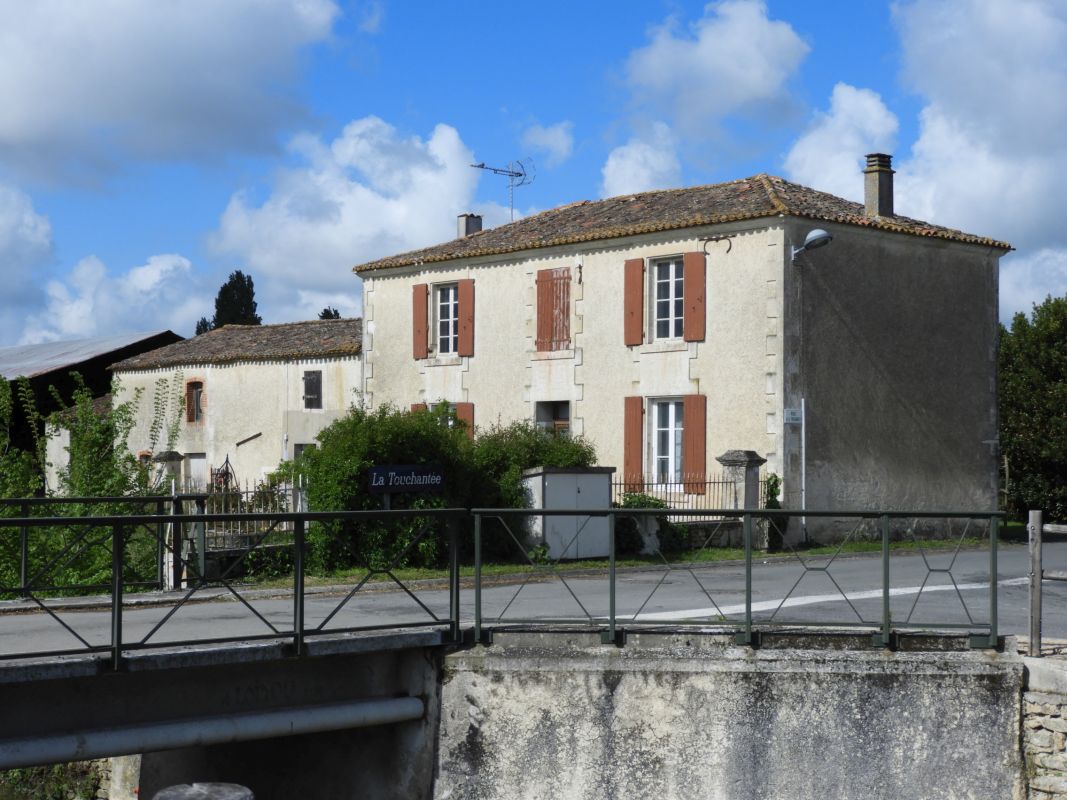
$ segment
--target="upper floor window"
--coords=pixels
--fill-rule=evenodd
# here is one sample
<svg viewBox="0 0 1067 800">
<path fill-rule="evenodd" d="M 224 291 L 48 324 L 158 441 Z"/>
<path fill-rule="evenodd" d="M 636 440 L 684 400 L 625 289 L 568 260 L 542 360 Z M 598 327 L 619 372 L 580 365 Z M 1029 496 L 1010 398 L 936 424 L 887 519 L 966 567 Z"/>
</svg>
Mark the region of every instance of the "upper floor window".
<svg viewBox="0 0 1067 800">
<path fill-rule="evenodd" d="M 672 339 L 691 342 L 704 340 L 706 327 L 706 307 L 705 303 L 707 260 L 703 252 L 698 251 L 676 256 L 647 261 L 641 258 L 627 259 L 624 265 L 624 343 L 628 346 L 639 345 L 657 340 Z"/>
<path fill-rule="evenodd" d="M 412 348 L 414 359 L 424 359 L 432 356 L 455 356 L 466 357 L 474 355 L 474 302 L 475 296 L 473 279 L 461 279 L 457 281 L 432 285 L 423 283 L 412 286 Z"/>
<path fill-rule="evenodd" d="M 653 262 L 653 314 L 655 339 L 681 338 L 683 334 L 684 302 L 684 270 L 682 257 Z"/>
<path fill-rule="evenodd" d="M 305 409 L 322 409 L 322 372 L 318 370 L 314 371 L 305 371 L 303 374 L 303 383 L 304 387 L 303 398 Z"/>
<path fill-rule="evenodd" d="M 459 302 L 458 293 L 458 285 L 453 283 L 434 286 L 434 328 L 436 332 L 436 350 L 439 355 L 458 353 Z"/>
<path fill-rule="evenodd" d="M 571 312 L 571 271 L 569 267 L 539 270 L 536 277 L 537 305 L 537 325 L 535 347 L 538 352 L 564 350 L 571 348 L 570 324 Z"/>
<path fill-rule="evenodd" d="M 187 422 L 191 423 L 201 421 L 204 415 L 204 385 L 202 381 L 191 381 L 186 384 L 186 412 Z"/>
</svg>

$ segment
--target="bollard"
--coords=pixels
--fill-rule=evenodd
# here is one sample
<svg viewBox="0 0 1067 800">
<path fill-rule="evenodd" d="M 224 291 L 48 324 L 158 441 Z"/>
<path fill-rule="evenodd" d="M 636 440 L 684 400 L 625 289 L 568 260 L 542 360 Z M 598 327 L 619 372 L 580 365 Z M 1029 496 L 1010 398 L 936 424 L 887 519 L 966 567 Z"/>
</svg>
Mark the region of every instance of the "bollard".
<svg viewBox="0 0 1067 800">
<path fill-rule="evenodd" d="M 254 800 L 254 796 L 250 789 L 241 785 L 229 783 L 194 783 L 173 786 L 162 789 L 153 796 L 153 800 Z"/>
</svg>

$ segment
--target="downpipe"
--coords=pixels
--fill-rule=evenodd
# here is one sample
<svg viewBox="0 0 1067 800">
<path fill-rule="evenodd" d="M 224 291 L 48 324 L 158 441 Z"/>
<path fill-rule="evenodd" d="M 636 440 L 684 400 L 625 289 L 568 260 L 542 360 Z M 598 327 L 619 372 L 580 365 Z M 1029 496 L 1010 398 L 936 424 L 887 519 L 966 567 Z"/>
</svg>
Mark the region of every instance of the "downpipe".
<svg viewBox="0 0 1067 800">
<path fill-rule="evenodd" d="M 116 728 L 91 730 L 69 734 L 0 741 L 0 770 L 48 764 L 61 763 L 187 747 L 211 745 L 390 724 L 418 720 L 424 716 L 425 702 L 419 697 L 399 697 L 218 716 Z"/>
</svg>

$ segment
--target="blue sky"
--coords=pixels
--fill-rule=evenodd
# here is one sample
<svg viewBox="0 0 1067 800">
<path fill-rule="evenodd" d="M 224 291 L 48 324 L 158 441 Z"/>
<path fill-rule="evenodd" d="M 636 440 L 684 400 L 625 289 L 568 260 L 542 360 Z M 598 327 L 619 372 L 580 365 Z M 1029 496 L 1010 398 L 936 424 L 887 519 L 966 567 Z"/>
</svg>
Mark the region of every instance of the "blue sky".
<svg viewBox="0 0 1067 800">
<path fill-rule="evenodd" d="M 155 4 L 136 0 L 0 0 L 0 271 L 0 345 L 166 328 L 189 336 L 199 316 L 211 316 L 215 292 L 233 268 L 252 274 L 265 322 L 312 318 L 327 303 L 358 315 L 361 291 L 351 265 L 452 237 L 457 213 L 474 210 L 496 225 L 508 219 L 506 181 L 468 166 L 531 161 L 537 178 L 515 192 L 517 214 L 611 194 L 720 181 L 768 172 L 858 200 L 863 154 L 879 150 L 895 154 L 898 212 L 1009 241 L 1018 249 L 1001 263 L 1001 318 L 1067 290 L 1067 232 L 1057 206 L 1067 147 L 1067 4 L 1056 0 L 910 0 L 899 2 L 728 0 L 721 2 L 522 3 L 336 2 L 329 0 L 186 0 Z"/>
</svg>

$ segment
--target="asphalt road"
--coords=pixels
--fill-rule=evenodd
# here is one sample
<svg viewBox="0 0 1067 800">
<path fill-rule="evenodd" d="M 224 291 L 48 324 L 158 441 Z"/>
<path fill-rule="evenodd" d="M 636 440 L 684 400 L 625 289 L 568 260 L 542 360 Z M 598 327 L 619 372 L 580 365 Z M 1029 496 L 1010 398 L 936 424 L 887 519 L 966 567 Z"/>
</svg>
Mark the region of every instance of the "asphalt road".
<svg viewBox="0 0 1067 800">
<path fill-rule="evenodd" d="M 797 559 L 760 559 L 753 570 L 753 611 L 756 621 L 777 622 L 878 624 L 881 619 L 882 564 L 878 556 L 841 556 L 828 565 L 828 557 L 809 558 L 806 569 Z M 983 551 L 932 554 L 896 553 L 891 557 L 891 612 L 893 620 L 931 626 L 985 624 L 989 619 L 989 554 Z M 744 569 L 738 564 L 678 569 L 619 570 L 615 611 L 621 626 L 633 620 L 668 625 L 686 620 L 713 624 L 744 619 Z M 123 642 L 161 644 L 195 640 L 285 633 L 293 627 L 293 598 L 242 590 L 243 603 L 230 594 L 219 601 L 188 603 L 174 610 L 174 605 L 130 606 L 123 609 Z M 606 617 L 609 606 L 607 574 L 563 574 L 562 579 L 550 576 L 524 583 L 520 579 L 483 588 L 483 617 L 488 623 L 526 620 L 585 621 Z M 413 588 L 412 596 L 401 590 L 361 592 L 346 600 L 343 594 L 321 593 L 309 595 L 304 608 L 307 629 L 328 631 L 361 626 L 409 625 L 447 616 L 447 592 L 435 586 Z M 67 608 L 53 612 L 4 613 L 0 607 L 0 656 L 49 652 L 110 643 L 110 612 Z M 1000 633 L 1025 633 L 1028 625 L 1028 554 L 1025 545 L 1000 545 L 998 563 L 998 604 Z M 1047 638 L 1067 639 L 1067 582 L 1044 582 L 1044 633 Z M 1045 544 L 1045 569 L 1067 570 L 1067 541 Z M 462 615 L 469 623 L 474 617 L 474 591 L 465 587 L 461 600 Z"/>
</svg>

